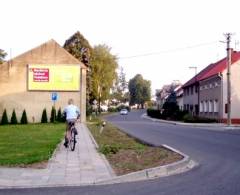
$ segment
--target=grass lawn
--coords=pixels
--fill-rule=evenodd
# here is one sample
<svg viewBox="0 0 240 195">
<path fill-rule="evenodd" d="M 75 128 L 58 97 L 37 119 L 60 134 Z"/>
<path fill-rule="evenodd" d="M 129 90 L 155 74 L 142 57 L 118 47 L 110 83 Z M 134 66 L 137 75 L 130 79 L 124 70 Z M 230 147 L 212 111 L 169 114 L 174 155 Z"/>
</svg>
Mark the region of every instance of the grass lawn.
<svg viewBox="0 0 240 195">
<path fill-rule="evenodd" d="M 34 163 L 39 162 L 45 161 L 49 159 L 53 153 L 57 145 L 62 139 L 64 135 L 65 128 L 65 124 L 30 124 L 26 125 L 8 125 L 0 126 L 0 165 L 9 166 L 22 166 Z"/>
<path fill-rule="evenodd" d="M 154 167 L 171 163 L 175 162 L 183 158 L 182 156 L 176 153 L 166 149 L 162 147 L 154 147 L 146 145 L 141 143 L 137 140 L 130 137 L 111 124 L 107 123 L 101 135 L 99 131 L 101 122 L 100 123 L 100 119 L 96 119 L 88 123 L 88 127 L 90 130 L 99 146 L 99 151 L 105 155 L 117 175 L 126 174 L 132 172 Z"/>
</svg>

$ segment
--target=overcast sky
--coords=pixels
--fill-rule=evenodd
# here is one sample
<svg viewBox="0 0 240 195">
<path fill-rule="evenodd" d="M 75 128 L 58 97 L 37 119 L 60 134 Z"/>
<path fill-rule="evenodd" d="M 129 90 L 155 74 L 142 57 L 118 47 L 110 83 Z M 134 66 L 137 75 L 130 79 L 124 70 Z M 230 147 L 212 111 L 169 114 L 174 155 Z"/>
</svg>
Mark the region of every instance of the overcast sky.
<svg viewBox="0 0 240 195">
<path fill-rule="evenodd" d="M 157 88 L 176 80 L 184 83 L 194 75 L 194 70 L 189 68 L 189 66 L 196 66 L 199 71 L 209 64 L 217 61 L 226 55 L 225 44 L 219 41 L 225 41 L 224 33 L 230 32 L 234 34 L 232 38 L 232 47 L 238 50 L 240 47 L 237 43 L 240 39 L 240 2 L 236 0 L 154 0 L 20 0 L 1 0 L 0 19 L 1 17 L 0 40 L 0 48 L 4 50 L 9 54 L 11 49 L 12 57 L 16 56 L 53 38 L 61 45 L 73 34 L 79 30 L 89 41 L 92 46 L 99 44 L 106 44 L 112 48 L 112 53 L 119 57 L 119 65 L 123 67 L 128 79 L 133 78 L 137 73 L 142 74 L 145 79 L 151 80 L 153 94 Z"/>
</svg>

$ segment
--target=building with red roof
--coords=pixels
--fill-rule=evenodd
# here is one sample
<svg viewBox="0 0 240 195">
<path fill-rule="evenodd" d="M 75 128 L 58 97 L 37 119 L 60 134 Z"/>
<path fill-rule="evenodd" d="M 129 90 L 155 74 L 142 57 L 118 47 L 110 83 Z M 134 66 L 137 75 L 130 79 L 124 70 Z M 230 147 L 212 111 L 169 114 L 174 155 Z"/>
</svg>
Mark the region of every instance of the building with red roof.
<svg viewBox="0 0 240 195">
<path fill-rule="evenodd" d="M 203 117 L 216 119 L 221 122 L 226 122 L 227 114 L 227 65 L 227 59 L 223 58 L 217 62 L 209 65 L 183 85 L 184 94 L 183 99 L 184 109 L 187 110 L 194 115 L 197 115 Z M 232 51 L 231 58 L 231 89 L 232 93 L 231 98 L 231 118 L 233 123 L 240 123 L 240 52 Z"/>
</svg>

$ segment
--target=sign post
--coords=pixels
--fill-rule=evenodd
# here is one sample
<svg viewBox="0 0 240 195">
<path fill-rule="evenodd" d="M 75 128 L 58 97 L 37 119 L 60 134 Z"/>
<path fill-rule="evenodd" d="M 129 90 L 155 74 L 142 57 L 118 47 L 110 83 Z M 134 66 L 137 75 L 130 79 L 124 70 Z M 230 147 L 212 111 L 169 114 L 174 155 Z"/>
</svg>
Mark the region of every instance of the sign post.
<svg viewBox="0 0 240 195">
<path fill-rule="evenodd" d="M 56 92 L 52 92 L 51 97 L 52 102 L 53 100 L 53 105 L 55 109 L 55 103 L 58 99 L 58 93 Z"/>
</svg>

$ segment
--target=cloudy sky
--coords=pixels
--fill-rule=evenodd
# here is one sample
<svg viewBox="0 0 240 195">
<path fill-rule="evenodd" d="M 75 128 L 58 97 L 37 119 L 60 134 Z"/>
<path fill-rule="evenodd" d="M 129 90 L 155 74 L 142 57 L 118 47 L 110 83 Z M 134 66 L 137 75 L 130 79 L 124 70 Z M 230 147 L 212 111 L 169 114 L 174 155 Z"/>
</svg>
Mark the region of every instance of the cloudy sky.
<svg viewBox="0 0 240 195">
<path fill-rule="evenodd" d="M 145 79 L 151 80 L 153 93 L 158 88 L 175 80 L 178 80 L 183 83 L 194 76 L 194 70 L 189 68 L 189 66 L 196 66 L 199 71 L 209 64 L 217 61 L 226 55 L 226 44 L 219 41 L 225 41 L 224 33 L 230 32 L 233 33 L 232 40 L 232 47 L 239 50 L 240 32 L 239 18 L 240 11 L 239 0 L 168 0 L 64 0 L 1 0 L 1 5 L 0 16 L 1 20 L 0 37 L 0 48 L 4 50 L 13 57 L 41 44 L 53 38 L 61 45 L 73 34 L 79 30 L 89 41 L 92 46 L 99 44 L 106 44 L 112 48 L 112 53 L 119 57 L 119 65 L 123 67 L 128 79 L 133 78 L 137 73 L 142 74 Z"/>
</svg>

